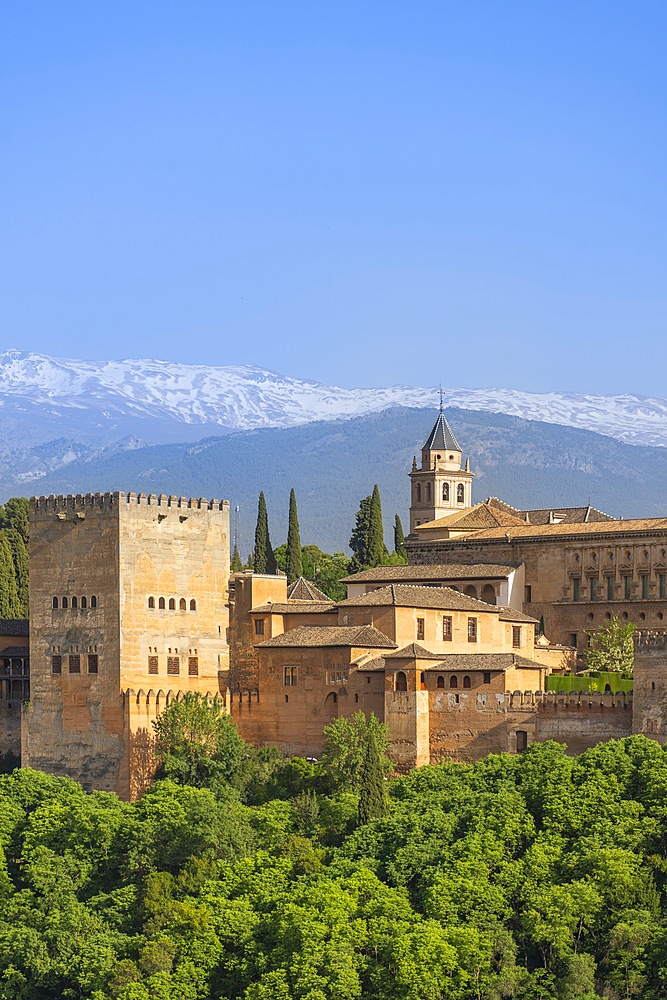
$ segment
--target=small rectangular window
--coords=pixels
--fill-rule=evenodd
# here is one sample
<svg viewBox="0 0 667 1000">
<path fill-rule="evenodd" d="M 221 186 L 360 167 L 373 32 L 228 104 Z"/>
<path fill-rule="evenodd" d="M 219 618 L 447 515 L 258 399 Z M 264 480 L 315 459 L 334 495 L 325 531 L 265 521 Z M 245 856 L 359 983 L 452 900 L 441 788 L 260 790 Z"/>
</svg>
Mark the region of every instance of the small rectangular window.
<svg viewBox="0 0 667 1000">
<path fill-rule="evenodd" d="M 265 623 L 264 619 L 255 619 L 255 636 L 264 636 L 265 632 Z"/>
<path fill-rule="evenodd" d="M 176 675 L 180 674 L 180 656 L 167 656 L 167 675 Z"/>
<path fill-rule="evenodd" d="M 589 581 L 590 591 L 590 600 L 593 601 L 597 600 L 598 596 L 598 579 L 597 575 L 590 577 Z"/>
<path fill-rule="evenodd" d="M 649 599 L 649 576 L 646 574 L 641 574 L 641 589 L 642 599 Z"/>
<path fill-rule="evenodd" d="M 486 684 L 490 684 L 491 682 L 491 672 L 486 670 L 483 674 L 483 683 Z"/>
<path fill-rule="evenodd" d="M 512 626 L 512 644 L 513 648 L 521 648 L 521 626 Z"/>
<path fill-rule="evenodd" d="M 190 656 L 188 659 L 188 676 L 198 676 L 198 657 Z"/>
<path fill-rule="evenodd" d="M 158 657 L 155 655 L 150 655 L 148 658 L 148 673 L 156 675 L 158 674 Z"/>
<path fill-rule="evenodd" d="M 570 636 L 570 645 L 576 648 L 577 646 L 577 633 L 571 633 Z"/>
<path fill-rule="evenodd" d="M 468 617 L 468 642 L 477 642 L 477 619 L 474 617 Z"/>
<path fill-rule="evenodd" d="M 629 575 L 624 575 L 623 579 L 624 583 L 624 598 L 627 600 L 631 599 L 631 589 L 632 577 Z"/>
<path fill-rule="evenodd" d="M 55 655 L 51 657 L 51 670 L 52 674 L 62 674 L 62 655 Z"/>
<path fill-rule="evenodd" d="M 524 599 L 526 603 L 532 603 L 532 585 L 526 585 L 524 589 Z"/>
<path fill-rule="evenodd" d="M 611 576 L 607 576 L 607 600 L 614 600 L 614 578 Z"/>
<path fill-rule="evenodd" d="M 69 672 L 72 673 L 77 673 L 77 674 L 81 672 L 81 659 L 80 654 L 69 654 Z"/>
<path fill-rule="evenodd" d="M 452 616 L 443 616 L 443 641 L 452 641 Z"/>
<path fill-rule="evenodd" d="M 528 741 L 528 735 L 526 731 L 517 731 L 516 734 L 517 748 L 517 752 L 520 753 L 527 749 Z"/>
<path fill-rule="evenodd" d="M 417 640 L 423 640 L 425 635 L 425 620 L 422 618 L 417 618 Z"/>
<path fill-rule="evenodd" d="M 661 599 L 667 598 L 667 574 L 661 573 L 663 574 L 659 574 L 659 595 Z"/>
<path fill-rule="evenodd" d="M 88 654 L 88 674 L 98 674 L 98 654 Z"/>
<path fill-rule="evenodd" d="M 573 578 L 573 601 L 579 601 L 580 597 L 580 578 Z"/>
</svg>

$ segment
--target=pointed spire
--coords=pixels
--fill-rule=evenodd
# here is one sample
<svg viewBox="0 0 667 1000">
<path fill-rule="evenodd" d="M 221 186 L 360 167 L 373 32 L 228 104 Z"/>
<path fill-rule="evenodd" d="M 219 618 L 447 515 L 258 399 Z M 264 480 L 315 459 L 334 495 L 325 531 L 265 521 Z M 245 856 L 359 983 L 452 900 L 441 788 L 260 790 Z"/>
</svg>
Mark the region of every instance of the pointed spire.
<svg viewBox="0 0 667 1000">
<path fill-rule="evenodd" d="M 423 446 L 423 450 L 433 450 L 440 449 L 460 452 L 461 450 L 442 411 L 441 411 L 437 419 L 427 440 Z"/>
</svg>

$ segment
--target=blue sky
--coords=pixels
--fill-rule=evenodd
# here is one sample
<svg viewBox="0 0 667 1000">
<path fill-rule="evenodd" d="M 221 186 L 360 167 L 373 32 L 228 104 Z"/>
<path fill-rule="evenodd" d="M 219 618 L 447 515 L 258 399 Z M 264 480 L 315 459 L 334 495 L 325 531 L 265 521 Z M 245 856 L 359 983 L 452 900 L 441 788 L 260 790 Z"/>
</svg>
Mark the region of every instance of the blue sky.
<svg viewBox="0 0 667 1000">
<path fill-rule="evenodd" d="M 6 0 L 0 13 L 0 181 L 3 233 L 0 249 L 2 346 L 82 358 L 154 357 L 209 364 L 258 364 L 292 375 L 346 385 L 431 384 L 667 394 L 664 371 L 667 304 L 666 65 L 667 4 L 644 2 L 511 2 L 262 2 L 38 2 Z"/>
</svg>

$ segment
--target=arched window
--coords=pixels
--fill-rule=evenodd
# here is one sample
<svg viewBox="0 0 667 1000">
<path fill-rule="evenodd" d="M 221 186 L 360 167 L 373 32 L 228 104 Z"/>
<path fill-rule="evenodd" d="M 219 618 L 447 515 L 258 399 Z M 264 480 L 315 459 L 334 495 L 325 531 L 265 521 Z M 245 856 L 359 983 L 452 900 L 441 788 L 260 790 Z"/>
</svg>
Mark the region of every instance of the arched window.
<svg viewBox="0 0 667 1000">
<path fill-rule="evenodd" d="M 179 602 L 179 610 L 181 610 L 185 611 L 187 608 L 186 602 L 185 598 L 181 598 Z"/>
<path fill-rule="evenodd" d="M 169 599 L 169 610 L 175 610 L 176 608 L 176 603 L 174 598 L 170 598 L 172 599 Z"/>
<path fill-rule="evenodd" d="M 458 679 L 456 675 L 452 675 L 451 677 L 450 675 L 449 685 L 450 689 L 454 689 L 458 688 Z"/>
<path fill-rule="evenodd" d="M 465 587 L 464 592 L 465 595 L 477 599 L 477 588 L 473 585 L 469 585 Z"/>
<path fill-rule="evenodd" d="M 95 595 L 93 595 L 90 600 L 90 604 L 91 608 L 96 608 L 97 606 L 97 599 Z"/>
<path fill-rule="evenodd" d="M 421 484 L 418 483 L 416 488 L 416 492 L 417 502 L 421 502 Z"/>
<path fill-rule="evenodd" d="M 439 675 L 437 679 L 436 687 L 439 689 L 444 689 L 445 685 L 444 676 L 440 675 Z"/>
<path fill-rule="evenodd" d="M 403 671 L 399 671 L 396 676 L 395 687 L 395 691 L 407 691 L 407 679 L 406 675 Z"/>
<path fill-rule="evenodd" d="M 464 485 L 461 483 L 457 485 L 457 503 L 464 503 Z"/>
<path fill-rule="evenodd" d="M 58 609 L 59 603 L 58 598 L 54 596 L 53 598 L 52 605 L 53 609 Z"/>
<path fill-rule="evenodd" d="M 427 482 L 426 487 L 426 499 L 429 503 L 431 499 L 431 484 Z"/>
<path fill-rule="evenodd" d="M 488 604 L 492 605 L 496 605 L 496 597 L 495 588 L 490 584 L 486 584 L 482 589 L 481 596 L 481 600 Z"/>
<path fill-rule="evenodd" d="M 84 596 L 82 596 L 80 601 L 80 605 L 82 609 L 87 609 L 87 598 Z"/>
<path fill-rule="evenodd" d="M 72 609 L 77 609 L 78 607 L 78 601 L 76 596 L 73 596 L 71 601 L 71 605 Z"/>
<path fill-rule="evenodd" d="M 63 596 L 62 600 L 61 605 L 63 609 L 67 609 L 68 607 L 68 598 Z"/>
<path fill-rule="evenodd" d="M 159 609 L 164 610 L 166 605 L 165 604 L 165 599 L 164 597 L 160 597 L 158 603 L 158 605 Z"/>
<path fill-rule="evenodd" d="M 442 487 L 442 499 L 445 503 L 449 501 L 449 483 L 444 483 Z"/>
<path fill-rule="evenodd" d="M 196 600 L 192 599 L 190 601 L 190 611 L 196 611 Z"/>
<path fill-rule="evenodd" d="M 424 671 L 422 671 L 420 675 L 420 684 L 421 690 L 425 690 L 426 688 L 426 676 Z"/>
<path fill-rule="evenodd" d="M 467 689 L 471 688 L 471 680 L 470 676 L 466 675 L 465 675 L 463 679 L 463 689 Z"/>
<path fill-rule="evenodd" d="M 154 609 L 155 607 L 155 598 L 152 596 L 148 598 L 148 608 L 150 609 Z"/>
</svg>

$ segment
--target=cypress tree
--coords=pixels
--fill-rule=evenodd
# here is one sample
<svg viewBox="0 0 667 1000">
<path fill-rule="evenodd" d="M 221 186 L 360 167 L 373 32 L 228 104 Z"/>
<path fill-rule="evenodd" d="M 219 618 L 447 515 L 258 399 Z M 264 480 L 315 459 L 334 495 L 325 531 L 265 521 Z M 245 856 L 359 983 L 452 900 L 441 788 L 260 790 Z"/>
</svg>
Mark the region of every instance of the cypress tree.
<svg viewBox="0 0 667 1000">
<path fill-rule="evenodd" d="M 234 573 L 242 571 L 243 567 L 240 555 L 238 549 L 236 545 L 234 545 L 230 565 L 230 571 Z"/>
<path fill-rule="evenodd" d="M 368 732 L 363 762 L 360 773 L 360 794 L 358 810 L 359 825 L 364 825 L 385 815 L 388 809 L 388 805 L 383 771 L 379 749 L 377 743 L 372 734 Z"/>
<path fill-rule="evenodd" d="M 266 503 L 263 491 L 259 494 L 258 509 L 258 514 L 255 535 L 255 546 L 253 554 L 253 569 L 255 573 L 273 575 L 276 571 L 276 561 L 270 541 L 268 523 L 268 517 Z"/>
<path fill-rule="evenodd" d="M 349 544 L 353 554 L 349 567 L 350 572 L 358 572 L 370 565 L 368 543 L 371 505 L 372 497 L 368 496 L 361 500 L 359 509 L 356 515 L 356 523 Z"/>
<path fill-rule="evenodd" d="M 407 555 L 404 543 L 405 540 L 401 520 L 398 514 L 395 515 L 394 534 L 394 550 L 396 554 L 405 559 L 407 559 Z"/>
<path fill-rule="evenodd" d="M 294 488 L 290 491 L 289 510 L 289 519 L 286 560 L 286 570 L 288 585 L 303 575 L 303 567 L 297 507 Z"/>
<path fill-rule="evenodd" d="M 29 612 L 29 558 L 27 548 L 21 533 L 15 529 L 9 529 L 7 535 L 15 572 L 19 606 L 19 617 L 28 618 Z"/>
<path fill-rule="evenodd" d="M 388 554 L 384 541 L 384 534 L 379 486 L 375 484 L 371 497 L 368 534 L 368 552 L 369 566 L 373 567 L 381 565 Z"/>
<path fill-rule="evenodd" d="M 21 612 L 14 564 L 8 539 L 4 531 L 0 537 L 0 618 L 15 619 L 21 617 Z"/>
</svg>

